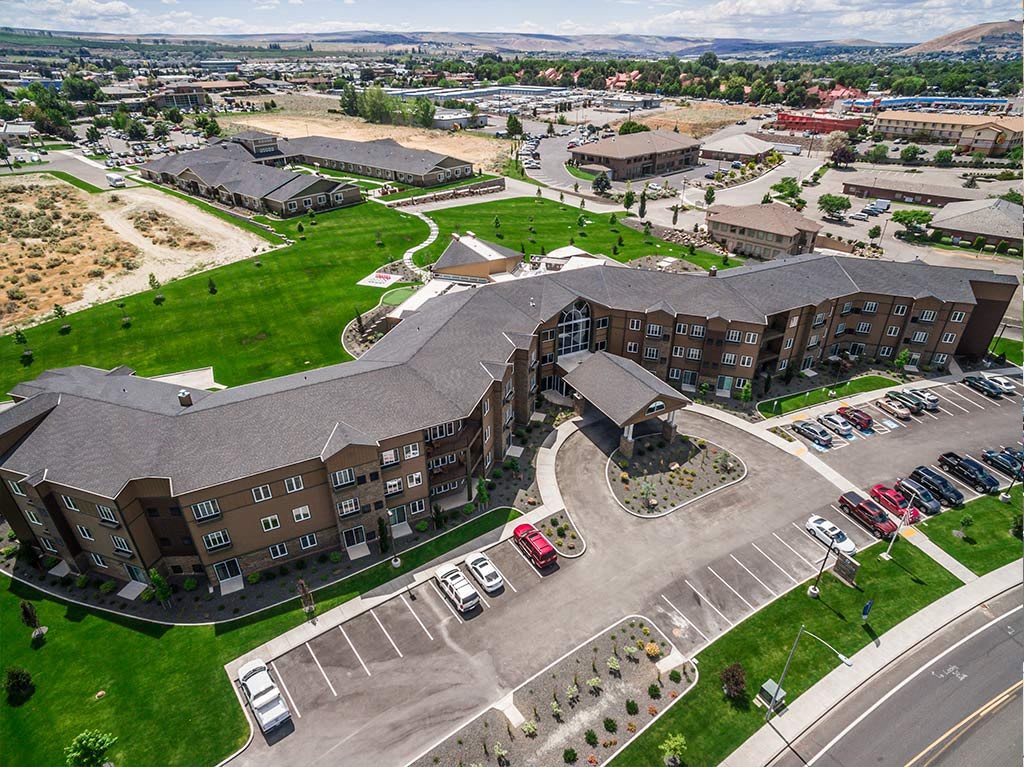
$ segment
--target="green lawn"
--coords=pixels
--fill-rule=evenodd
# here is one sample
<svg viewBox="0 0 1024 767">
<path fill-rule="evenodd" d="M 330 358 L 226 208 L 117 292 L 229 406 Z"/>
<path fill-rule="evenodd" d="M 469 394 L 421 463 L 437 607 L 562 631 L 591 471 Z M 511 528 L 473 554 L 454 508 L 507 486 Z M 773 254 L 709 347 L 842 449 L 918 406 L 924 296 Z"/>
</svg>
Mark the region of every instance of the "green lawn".
<svg viewBox="0 0 1024 767">
<path fill-rule="evenodd" d="M 23 349 L 9 336 L 0 338 L 0 392 L 6 393 L 17 382 L 35 377 L 46 369 L 78 364 L 110 368 L 123 364 L 136 368 L 142 376 L 212 365 L 218 382 L 231 386 L 348 360 L 339 340 L 342 330 L 356 313 L 376 306 L 382 290 L 354 283 L 427 237 L 428 227 L 419 219 L 381 205 L 368 203 L 317 215 L 315 226 L 302 217 L 305 240 L 271 253 L 170 282 L 159 289 L 167 301 L 158 307 L 151 290 L 122 299 L 132 327 L 122 328 L 122 311 L 113 301 L 69 315 L 70 334 L 59 334 L 60 321 L 50 321 L 26 330 L 27 346 L 35 353 L 33 363 L 26 367 L 19 362 Z M 299 219 L 272 223 L 276 230 L 298 239 Z M 218 292 L 212 296 L 207 286 L 213 279 Z M 376 245 L 377 232 L 383 244 Z"/>
<path fill-rule="evenodd" d="M 721 269 L 743 264 L 742 258 L 730 257 L 728 267 L 724 267 L 720 256 L 702 251 L 690 256 L 686 248 L 642 233 L 621 223 L 625 214 L 617 214 L 617 223 L 611 224 L 611 214 L 596 214 L 569 204 L 561 204 L 553 200 L 524 197 L 437 210 L 427 214 L 439 225 L 439 237 L 432 245 L 414 254 L 417 263 L 424 266 L 437 260 L 449 243 L 451 233 L 471 231 L 483 239 L 534 255 L 568 245 L 573 238 L 575 245 L 589 252 L 604 254 L 624 262 L 647 255 L 670 256 L 684 259 L 705 268 L 716 263 Z M 590 222 L 580 229 L 577 222 L 581 215 Z M 501 226 L 494 226 L 495 216 Z"/>
<path fill-rule="evenodd" d="M 391 290 L 383 296 L 381 300 L 383 304 L 390 306 L 398 306 L 415 293 L 418 288 L 413 286 L 401 287 Z"/>
<path fill-rule="evenodd" d="M 522 163 L 516 158 L 510 157 L 506 159 L 501 172 L 501 175 L 522 181 L 542 187 L 546 187 L 547 185 L 534 179 L 526 173 Z"/>
<path fill-rule="evenodd" d="M 572 176 L 585 181 L 591 182 L 596 178 L 598 174 L 585 171 L 576 166 L 571 163 L 566 163 L 565 168 Z"/>
<path fill-rule="evenodd" d="M 997 355 L 1001 353 L 1005 353 L 1007 361 L 1018 366 L 1024 365 L 1024 344 L 1020 341 L 1006 338 L 994 340 L 990 348 L 991 353 Z"/>
<path fill-rule="evenodd" d="M 897 380 L 885 376 L 875 375 L 866 375 L 836 384 L 826 386 L 770 400 L 765 400 L 758 403 L 757 408 L 760 413 L 766 417 L 770 417 L 787 413 L 806 407 L 822 403 L 830 399 L 828 392 L 835 391 L 838 398 L 888 387 L 898 384 Z"/>
<path fill-rule="evenodd" d="M 612 762 L 615 767 L 650 767 L 663 764 L 658 747 L 669 734 L 682 733 L 687 740 L 686 767 L 714 767 L 763 725 L 764 710 L 751 703 L 761 684 L 769 678 L 778 680 L 801 623 L 849 657 L 916 611 L 961 585 L 959 581 L 913 546 L 896 544 L 891 562 L 880 560 L 881 543 L 859 553 L 856 558 L 862 565 L 857 576 L 857 589 L 848 588 L 828 573 L 822 578 L 821 599 L 811 600 L 802 585 L 738 625 L 698 655 L 700 678 L 697 685 Z M 789 704 L 840 663 L 833 654 L 814 639 L 802 638 L 784 684 Z M 740 704 L 731 703 L 723 694 L 719 675 L 723 668 L 739 661 L 746 671 L 747 700 Z M 875 600 L 868 624 L 861 624 L 861 609 L 870 598 Z"/>
<path fill-rule="evenodd" d="M 310 172 L 318 172 L 324 176 L 350 181 L 365 190 L 371 190 L 378 189 L 385 184 L 389 184 L 400 189 L 406 189 L 406 185 L 398 182 L 360 174 L 356 173 L 321 167 L 318 169 L 311 165 L 299 164 L 299 167 L 303 168 Z"/>
<path fill-rule="evenodd" d="M 0 703 L 0 740 L 4 745 L 0 765 L 62 765 L 62 749 L 81 729 L 95 728 L 115 734 L 120 739 L 108 756 L 118 765 L 213 765 L 238 748 L 248 735 L 244 717 L 222 668 L 225 663 L 303 621 L 297 600 L 253 617 L 215 626 L 163 627 L 120 618 L 65 603 L 3 576 L 0 580 L 0 632 L 3 636 L 3 667 L 19 666 L 31 671 L 37 692 L 20 708 Z M 500 508 L 418 548 L 402 552 L 402 567 L 396 570 L 386 561 L 346 580 L 315 593 L 320 613 L 416 568 L 518 516 L 514 510 Z M 28 630 L 20 623 L 18 603 L 22 598 L 34 602 L 41 623 L 50 629 L 43 647 L 32 650 Z M 93 697 L 100 689 L 107 693 L 100 701 Z"/>
<path fill-rule="evenodd" d="M 497 178 L 496 176 L 488 174 L 481 174 L 473 177 L 459 179 L 448 183 L 425 188 L 417 187 L 410 187 L 396 193 L 384 196 L 381 199 L 390 201 L 399 199 L 432 194 L 430 193 L 439 192 Z"/>
<path fill-rule="evenodd" d="M 1020 516 L 1022 503 L 1022 487 L 1018 484 L 1012 491 L 1012 501 L 1008 504 L 1001 503 L 997 497 L 986 496 L 967 503 L 963 509 L 948 510 L 934 517 L 925 519 L 919 525 L 928 538 L 975 573 L 981 575 L 987 573 L 1022 557 L 1022 541 L 1011 533 L 1011 529 L 1015 516 Z M 973 518 L 973 525 L 966 529 L 963 537 L 954 536 L 954 531 L 960 530 L 960 523 L 966 513 Z"/>
</svg>

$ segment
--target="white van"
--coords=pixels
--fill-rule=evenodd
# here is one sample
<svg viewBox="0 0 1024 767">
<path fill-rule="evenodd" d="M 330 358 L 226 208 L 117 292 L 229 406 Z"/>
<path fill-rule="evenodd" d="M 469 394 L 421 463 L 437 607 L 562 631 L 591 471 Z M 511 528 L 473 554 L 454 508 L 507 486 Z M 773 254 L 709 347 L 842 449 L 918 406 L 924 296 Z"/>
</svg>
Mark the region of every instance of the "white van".
<svg viewBox="0 0 1024 767">
<path fill-rule="evenodd" d="M 108 173 L 106 176 L 106 180 L 109 186 L 115 188 L 125 187 L 125 180 L 123 176 L 113 173 Z"/>
</svg>

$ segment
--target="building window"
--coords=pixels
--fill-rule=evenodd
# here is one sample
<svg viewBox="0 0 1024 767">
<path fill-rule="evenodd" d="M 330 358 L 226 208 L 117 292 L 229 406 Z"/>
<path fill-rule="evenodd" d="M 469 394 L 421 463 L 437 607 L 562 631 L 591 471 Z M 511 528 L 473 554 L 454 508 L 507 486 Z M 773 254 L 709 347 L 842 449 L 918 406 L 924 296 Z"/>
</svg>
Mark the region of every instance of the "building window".
<svg viewBox="0 0 1024 767">
<path fill-rule="evenodd" d="M 303 550 L 307 550 L 317 546 L 317 537 L 315 533 L 310 533 L 300 537 L 299 540 L 300 548 Z"/>
<path fill-rule="evenodd" d="M 685 348 L 680 346 L 674 346 L 672 349 L 672 356 L 676 358 L 683 358 L 685 355 Z"/>
<path fill-rule="evenodd" d="M 726 334 L 725 341 L 732 343 L 739 343 L 741 338 L 741 331 L 737 330 L 729 330 Z"/>
<path fill-rule="evenodd" d="M 280 523 L 278 515 L 271 515 L 261 519 L 261 525 L 263 532 L 270 532 L 279 528 L 280 528 Z"/>
<path fill-rule="evenodd" d="M 933 363 L 937 365 L 944 365 L 948 359 L 948 355 L 944 353 L 937 353 L 933 355 Z"/>
<path fill-rule="evenodd" d="M 200 521 L 220 515 L 219 502 L 215 499 L 211 499 L 194 504 L 190 507 L 196 521 Z"/>
<path fill-rule="evenodd" d="M 276 559 L 286 557 L 288 553 L 287 546 L 285 543 L 278 543 L 270 546 L 269 548 L 269 552 L 272 559 Z"/>
<path fill-rule="evenodd" d="M 887 329 L 887 336 L 894 337 L 900 335 L 900 327 L 896 325 L 890 325 Z"/>
<path fill-rule="evenodd" d="M 925 310 L 921 312 L 919 319 L 920 322 L 934 322 L 937 313 L 933 310 Z"/>
<path fill-rule="evenodd" d="M 657 347 L 651 347 L 649 346 L 644 348 L 644 359 L 649 360 L 655 361 L 659 359 L 659 351 Z"/>
<path fill-rule="evenodd" d="M 647 326 L 646 336 L 654 338 L 660 338 L 662 335 L 662 325 L 654 323 L 649 323 Z"/>
<path fill-rule="evenodd" d="M 688 326 L 687 323 L 676 323 L 676 335 L 687 335 Z"/>
<path fill-rule="evenodd" d="M 292 513 L 293 517 L 293 521 L 297 523 L 311 519 L 311 513 L 308 506 L 302 506 L 297 508 L 293 509 Z"/>
<path fill-rule="evenodd" d="M 414 514 L 421 513 L 425 511 L 425 499 L 417 499 L 412 501 L 408 504 L 409 512 L 410 514 Z"/>
<path fill-rule="evenodd" d="M 405 460 L 407 460 L 418 457 L 420 454 L 420 446 L 418 442 L 417 443 L 413 443 L 403 446 L 403 456 Z M 486 415 L 489 407 L 486 400 L 484 402 L 484 415 Z"/>
<path fill-rule="evenodd" d="M 740 357 L 740 367 L 752 367 L 752 357 L 748 355 L 744 355 Z"/>
<path fill-rule="evenodd" d="M 846 323 L 839 323 L 835 329 L 834 335 L 838 337 L 844 334 L 846 330 Z"/>
<path fill-rule="evenodd" d="M 215 551 L 230 546 L 231 542 L 230 536 L 227 530 L 218 530 L 204 535 L 202 539 L 204 546 L 207 551 Z"/>
<path fill-rule="evenodd" d="M 21 485 L 18 481 L 12 480 L 8 480 L 8 485 L 11 491 L 15 495 L 25 497 L 26 494 Z"/>
<path fill-rule="evenodd" d="M 745 343 L 750 344 L 758 344 L 759 334 L 754 332 L 747 332 L 745 335 Z"/>
<path fill-rule="evenodd" d="M 872 314 L 877 313 L 878 303 L 873 301 L 869 301 L 864 303 L 863 310 L 862 308 L 863 313 Z"/>
<path fill-rule="evenodd" d="M 549 352 L 541 355 L 541 364 L 545 365 L 550 364 L 554 362 L 555 356 L 553 352 Z"/>
<path fill-rule="evenodd" d="M 627 353 L 637 353 L 639 350 L 639 342 L 627 342 L 627 348 L 626 346 Z"/>
<path fill-rule="evenodd" d="M 107 568 L 108 564 L 103 556 L 99 554 L 94 552 L 90 552 L 90 557 L 94 565 L 101 568 Z"/>
<path fill-rule="evenodd" d="M 912 337 L 911 342 L 917 344 L 922 344 L 926 342 L 928 337 L 928 333 L 923 331 L 919 331 L 914 333 Z"/>
<path fill-rule="evenodd" d="M 736 355 L 733 353 L 723 353 L 721 360 L 721 364 L 729 366 L 735 365 L 736 361 Z"/>
<path fill-rule="evenodd" d="M 398 494 L 403 491 L 403 480 L 400 478 L 385 480 L 385 496 Z"/>
<path fill-rule="evenodd" d="M 896 305 L 893 309 L 893 316 L 902 316 L 906 315 L 907 311 L 907 305 Z"/>
<path fill-rule="evenodd" d="M 690 333 L 691 337 L 696 338 L 703 338 L 705 335 L 705 326 L 701 325 L 691 325 Z"/>
<path fill-rule="evenodd" d="M 849 314 L 852 310 L 852 302 L 845 302 L 842 307 L 840 314 L 843 315 Z"/>
<path fill-rule="evenodd" d="M 668 372 L 668 380 L 680 380 L 681 376 L 681 370 L 678 368 L 670 368 Z"/>
<path fill-rule="evenodd" d="M 779 362 L 778 366 L 778 370 L 783 371 L 781 370 L 785 370 L 788 366 L 788 359 L 784 359 Z"/>
<path fill-rule="evenodd" d="M 301 476 L 293 476 L 295 477 L 286 478 L 284 483 L 285 485 L 286 493 L 291 493 L 301 491 L 304 486 L 303 481 Z"/>
<path fill-rule="evenodd" d="M 696 388 L 698 381 L 698 376 L 696 371 L 686 370 L 682 372 L 681 387 Z"/>
<path fill-rule="evenodd" d="M 820 341 L 820 337 L 816 334 L 811 336 L 807 344 L 807 348 L 814 348 L 818 346 Z"/>
<path fill-rule="evenodd" d="M 554 340 L 556 331 L 553 329 L 546 329 L 542 331 L 541 338 L 541 342 L 548 342 Z"/>
<path fill-rule="evenodd" d="M 950 317 L 950 321 L 956 323 L 960 323 L 964 321 L 965 317 L 965 312 L 961 311 L 954 311 Z"/>
<path fill-rule="evenodd" d="M 356 513 L 360 510 L 360 502 L 358 498 L 351 498 L 343 500 L 337 504 L 337 508 L 340 517 Z"/>
<path fill-rule="evenodd" d="M 394 449 L 389 450 L 386 450 L 381 453 L 381 466 L 385 467 L 399 463 L 398 451 Z"/>
<path fill-rule="evenodd" d="M 493 461 L 493 453 L 489 450 L 484 457 L 484 466 L 485 470 L 490 468 Z"/>
<path fill-rule="evenodd" d="M 606 329 L 609 325 L 609 319 L 606 315 L 605 317 L 596 318 L 594 325 L 595 329 Z"/>
<path fill-rule="evenodd" d="M 856 332 L 859 334 L 869 334 L 871 329 L 871 324 L 867 322 L 860 322 L 857 326 Z"/>
<path fill-rule="evenodd" d="M 418 486 L 422 484 L 422 472 L 416 472 L 411 474 L 407 475 L 407 487 L 414 487 Z"/>
<path fill-rule="evenodd" d="M 77 525 L 77 529 L 80 536 L 83 540 L 89 541 L 93 541 L 94 538 L 90 530 L 86 527 L 81 525 Z"/>
<path fill-rule="evenodd" d="M 74 499 L 66 495 L 61 496 L 64 506 L 68 509 L 74 511 L 79 511 L 79 508 L 76 503 Z"/>
<path fill-rule="evenodd" d="M 795 315 L 790 318 L 789 327 L 794 329 L 799 323 L 799 315 Z"/>
<path fill-rule="evenodd" d="M 952 333 L 944 333 L 942 337 L 941 342 L 945 344 L 950 344 L 954 342 L 956 338 L 956 334 Z"/>
<path fill-rule="evenodd" d="M 27 519 L 33 524 L 38 525 L 42 525 L 42 523 L 33 509 L 25 509 L 25 514 Z"/>
<path fill-rule="evenodd" d="M 255 503 L 259 503 L 271 498 L 272 494 L 269 485 L 263 485 L 252 489 L 252 495 Z"/>
<path fill-rule="evenodd" d="M 879 351 L 879 357 L 884 358 L 888 358 L 892 356 L 893 351 L 893 347 L 887 346 L 882 346 Z"/>
<path fill-rule="evenodd" d="M 702 350 L 698 348 L 687 348 L 687 360 L 701 360 Z"/>
<path fill-rule="evenodd" d="M 590 325 L 591 321 L 589 304 L 581 300 L 575 302 L 572 306 L 562 311 L 557 328 L 558 333 L 557 350 L 559 356 L 589 349 L 590 339 Z"/>
<path fill-rule="evenodd" d="M 632 331 L 637 331 L 641 330 L 642 324 L 642 320 L 634 318 L 629 320 L 628 328 Z"/>
<path fill-rule="evenodd" d="M 783 347 L 786 351 L 792 348 L 794 344 L 794 338 L 790 337 L 785 340 Z"/>
<path fill-rule="evenodd" d="M 131 548 L 127 540 L 121 536 L 115 535 L 111 535 L 111 540 L 115 551 L 124 554 L 131 554 L 132 552 Z"/>
<path fill-rule="evenodd" d="M 331 475 L 332 486 L 336 489 L 346 486 L 355 482 L 354 470 L 350 468 L 334 471 Z"/>
<path fill-rule="evenodd" d="M 825 320 L 825 313 L 817 313 L 814 318 L 812 325 L 812 327 L 818 327 L 824 324 Z"/>
<path fill-rule="evenodd" d="M 448 436 L 453 436 L 458 428 L 461 427 L 461 421 L 451 421 L 429 428 L 427 441 L 431 442 L 442 439 Z"/>
<path fill-rule="evenodd" d="M 43 548 L 47 551 L 54 554 L 59 553 L 56 547 L 50 539 L 40 535 L 39 540 Z"/>
<path fill-rule="evenodd" d="M 97 504 L 96 509 L 101 520 L 110 523 L 117 524 L 118 520 L 115 514 L 111 508 L 107 506 Z"/>
</svg>

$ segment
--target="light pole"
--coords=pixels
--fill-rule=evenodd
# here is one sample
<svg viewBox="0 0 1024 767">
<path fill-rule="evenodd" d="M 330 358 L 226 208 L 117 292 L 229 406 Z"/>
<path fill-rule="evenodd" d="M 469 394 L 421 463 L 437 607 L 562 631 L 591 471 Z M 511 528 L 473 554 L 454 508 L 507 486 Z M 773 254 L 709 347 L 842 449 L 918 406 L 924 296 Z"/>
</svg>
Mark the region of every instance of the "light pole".
<svg viewBox="0 0 1024 767">
<path fill-rule="evenodd" d="M 905 523 L 907 516 L 909 516 L 909 508 L 900 519 L 898 526 L 885 552 L 879 557 L 887 561 L 891 559 L 891 550 Z"/>
<path fill-rule="evenodd" d="M 841 653 L 822 638 L 805 629 L 805 623 L 801 625 L 786 662 L 779 681 L 773 693 L 772 698 L 765 716 L 765 722 L 769 722 L 774 711 L 777 698 L 779 691 L 783 689 L 782 686 L 802 635 L 806 634 L 818 641 L 834 653 L 840 661 L 849 667 L 853 665 L 852 661 L 846 656 Z"/>
<path fill-rule="evenodd" d="M 829 547 L 825 557 L 822 562 L 814 584 L 808 588 L 808 596 L 816 599 L 820 596 L 819 583 L 825 566 L 826 566 L 828 558 L 832 553 L 835 542 L 830 539 Z"/>
</svg>

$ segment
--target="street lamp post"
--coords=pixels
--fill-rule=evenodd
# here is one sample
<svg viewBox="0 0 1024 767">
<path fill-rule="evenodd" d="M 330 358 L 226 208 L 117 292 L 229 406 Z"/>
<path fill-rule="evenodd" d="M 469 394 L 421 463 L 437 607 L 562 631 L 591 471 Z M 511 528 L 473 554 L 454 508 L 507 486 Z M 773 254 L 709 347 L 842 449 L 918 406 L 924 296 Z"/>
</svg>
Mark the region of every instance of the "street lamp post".
<svg viewBox="0 0 1024 767">
<path fill-rule="evenodd" d="M 829 547 L 825 557 L 822 562 L 814 584 L 808 588 L 808 595 L 812 598 L 818 598 L 820 594 L 819 585 L 822 574 L 827 562 L 828 558 L 832 553 L 835 544 L 834 540 L 830 540 Z"/>
<path fill-rule="evenodd" d="M 842 663 L 849 667 L 853 665 L 852 661 L 846 656 L 837 650 L 822 638 L 805 629 L 805 624 L 801 624 L 800 628 L 789 654 L 780 679 L 772 696 L 772 698 L 765 716 L 765 722 L 769 722 L 774 711 L 779 691 L 783 689 L 783 684 L 790 666 L 802 634 L 806 634 L 815 639 L 833 652 Z"/>
<path fill-rule="evenodd" d="M 879 557 L 887 561 L 891 559 L 891 550 L 904 525 L 909 514 L 909 508 L 900 519 L 899 524 L 885 552 Z"/>
</svg>

